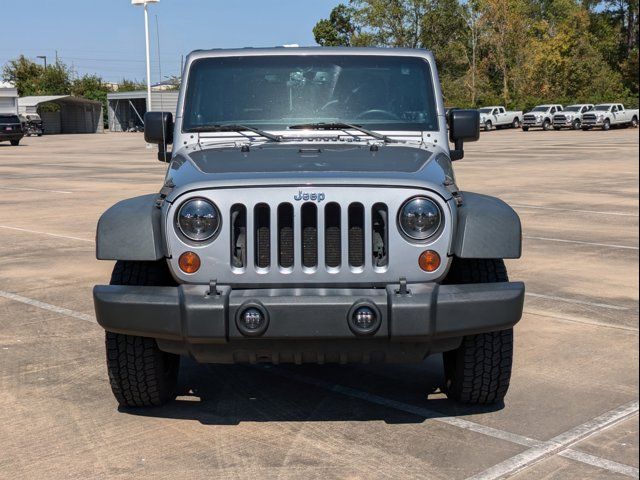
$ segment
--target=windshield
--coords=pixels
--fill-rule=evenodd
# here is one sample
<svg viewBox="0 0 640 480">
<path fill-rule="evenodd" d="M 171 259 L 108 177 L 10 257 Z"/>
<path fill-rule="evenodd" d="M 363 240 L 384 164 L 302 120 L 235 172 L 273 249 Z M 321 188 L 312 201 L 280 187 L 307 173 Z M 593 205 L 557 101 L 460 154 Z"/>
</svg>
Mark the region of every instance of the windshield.
<svg viewBox="0 0 640 480">
<path fill-rule="evenodd" d="M 580 106 L 570 106 L 566 108 L 565 107 L 564 112 L 579 112 L 581 108 Z"/>
<path fill-rule="evenodd" d="M 17 115 L 1 115 L 0 113 L 0 122 L 5 123 L 20 123 L 20 121 Z"/>
<path fill-rule="evenodd" d="M 207 125 L 226 124 L 240 124 L 267 129 L 282 130 L 293 124 L 325 122 L 338 122 L 355 124 L 378 130 L 438 130 L 438 125 L 434 92 L 429 65 L 424 59 L 408 57 L 338 55 L 304 56 L 283 55 L 279 56 L 261 56 L 210 58 L 195 61 L 189 74 L 184 110 L 183 131 L 196 130 Z"/>
<path fill-rule="evenodd" d="M 481 108 L 480 110 L 479 108 L 479 113 L 484 114 L 489 114 L 494 110 L 491 108 Z"/>
<path fill-rule="evenodd" d="M 543 106 L 539 106 L 534 108 L 530 111 L 535 112 L 546 112 L 551 107 Z"/>
<path fill-rule="evenodd" d="M 599 111 L 607 111 L 612 107 L 609 105 L 599 105 L 595 107 L 594 110 Z"/>
</svg>

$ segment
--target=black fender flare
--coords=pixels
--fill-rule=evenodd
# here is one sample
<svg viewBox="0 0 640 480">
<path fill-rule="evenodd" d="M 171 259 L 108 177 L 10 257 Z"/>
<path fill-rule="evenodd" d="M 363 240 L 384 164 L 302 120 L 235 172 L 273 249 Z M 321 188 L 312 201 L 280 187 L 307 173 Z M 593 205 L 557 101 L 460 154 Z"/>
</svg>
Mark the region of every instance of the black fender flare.
<svg viewBox="0 0 640 480">
<path fill-rule="evenodd" d="M 470 192 L 462 192 L 463 204 L 457 209 L 457 220 L 455 237 L 453 243 L 452 254 L 460 258 L 509 259 L 520 258 L 522 253 L 522 228 L 519 216 L 509 205 L 497 198 Z"/>
<path fill-rule="evenodd" d="M 162 230 L 161 208 L 156 204 L 160 194 L 149 194 L 120 201 L 103 213 L 98 222 L 96 236 L 96 258 L 102 260 L 156 261 L 164 257 L 165 253 Z"/>
</svg>

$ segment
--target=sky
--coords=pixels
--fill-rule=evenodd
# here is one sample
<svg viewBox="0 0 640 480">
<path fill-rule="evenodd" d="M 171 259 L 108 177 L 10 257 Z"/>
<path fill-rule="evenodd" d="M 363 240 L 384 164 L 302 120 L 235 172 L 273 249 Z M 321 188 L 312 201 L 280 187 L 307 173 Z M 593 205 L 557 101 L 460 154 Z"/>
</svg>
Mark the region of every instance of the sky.
<svg viewBox="0 0 640 480">
<path fill-rule="evenodd" d="M 0 0 L 0 66 L 22 54 L 38 62 L 44 62 L 36 56 L 47 55 L 47 62 L 53 62 L 56 55 L 80 75 L 87 73 L 100 75 L 105 81 L 116 82 L 123 78 L 145 80 L 144 20 L 142 7 L 132 6 L 129 0 Z M 328 16 L 340 0 L 161 0 L 149 7 L 152 67 L 151 79 L 154 84 L 162 77 L 179 74 L 181 57 L 196 49 L 275 46 L 284 44 L 315 45 L 312 30 L 317 21 Z M 159 55 L 157 45 L 158 29 L 160 42 Z"/>
</svg>

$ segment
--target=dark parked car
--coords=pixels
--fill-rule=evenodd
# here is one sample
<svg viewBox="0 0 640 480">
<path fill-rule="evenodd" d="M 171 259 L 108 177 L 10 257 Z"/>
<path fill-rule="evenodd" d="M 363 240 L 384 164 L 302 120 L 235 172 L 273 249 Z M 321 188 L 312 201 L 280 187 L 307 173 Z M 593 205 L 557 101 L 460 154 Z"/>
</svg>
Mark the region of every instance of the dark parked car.
<svg viewBox="0 0 640 480">
<path fill-rule="evenodd" d="M 24 134 L 22 124 L 18 116 L 14 114 L 0 114 L 0 141 L 9 141 L 14 146 L 18 145 Z"/>
</svg>

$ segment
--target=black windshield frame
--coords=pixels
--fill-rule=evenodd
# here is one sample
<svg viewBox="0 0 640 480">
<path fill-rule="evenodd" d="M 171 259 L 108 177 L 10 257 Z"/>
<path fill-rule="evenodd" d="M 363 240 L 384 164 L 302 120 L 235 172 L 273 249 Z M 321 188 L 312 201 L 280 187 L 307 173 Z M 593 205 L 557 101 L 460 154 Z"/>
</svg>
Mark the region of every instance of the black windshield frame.
<svg viewBox="0 0 640 480">
<path fill-rule="evenodd" d="M 401 131 L 439 131 L 439 122 L 433 75 L 429 62 L 422 57 L 378 55 L 291 55 L 210 57 L 193 60 L 189 71 L 184 98 L 181 131 L 190 134 L 206 123 L 239 123 L 266 130 L 285 131 L 288 125 L 304 123 L 337 122 L 357 124 L 372 130 Z M 327 103 L 321 98 L 297 115 L 273 116 L 256 114 L 256 118 L 225 118 L 221 111 L 227 108 L 234 96 L 242 101 L 248 94 L 253 97 L 243 105 L 261 107 L 265 105 L 283 107 L 283 101 L 276 102 L 273 95 L 257 86 L 250 85 L 249 80 L 258 79 L 267 83 L 271 77 L 277 78 L 277 88 L 283 89 L 282 77 L 277 75 L 289 72 L 292 79 L 296 69 L 311 77 L 299 76 L 301 83 L 308 82 L 312 89 L 318 77 L 322 78 L 323 70 L 329 71 L 329 79 L 321 86 L 326 90 L 315 92 L 319 98 L 324 93 L 332 92 Z M 332 102 L 343 72 L 348 72 L 355 78 L 367 79 L 371 85 L 371 74 L 378 73 L 377 81 L 385 77 L 387 90 L 382 90 L 389 102 L 391 116 L 373 113 L 370 118 L 360 118 L 346 115 L 346 99 L 342 111 L 324 111 L 328 103 Z M 216 81 L 227 88 L 201 88 Z M 377 102 L 378 97 L 368 92 L 364 86 L 357 85 L 356 92 L 360 88 Z M 244 85 L 237 85 L 246 79 L 240 75 L 247 69 L 247 76 L 254 74 Z M 204 104 L 213 105 L 219 112 L 199 107 Z M 399 86 L 394 80 L 398 78 L 407 82 Z M 358 68 L 363 68 L 367 74 L 359 73 Z M 290 79 L 285 83 L 291 92 Z M 278 100 L 282 100 L 283 94 L 280 89 Z M 418 88 L 402 88 L 416 84 Z M 308 98 L 300 95 L 301 103 Z M 246 96 L 239 95 L 243 88 Z M 234 80 L 224 80 L 225 75 Z M 409 107 L 419 107 L 412 111 Z M 398 98 L 402 101 L 389 101 Z M 364 111 L 378 110 L 372 108 Z"/>
</svg>

